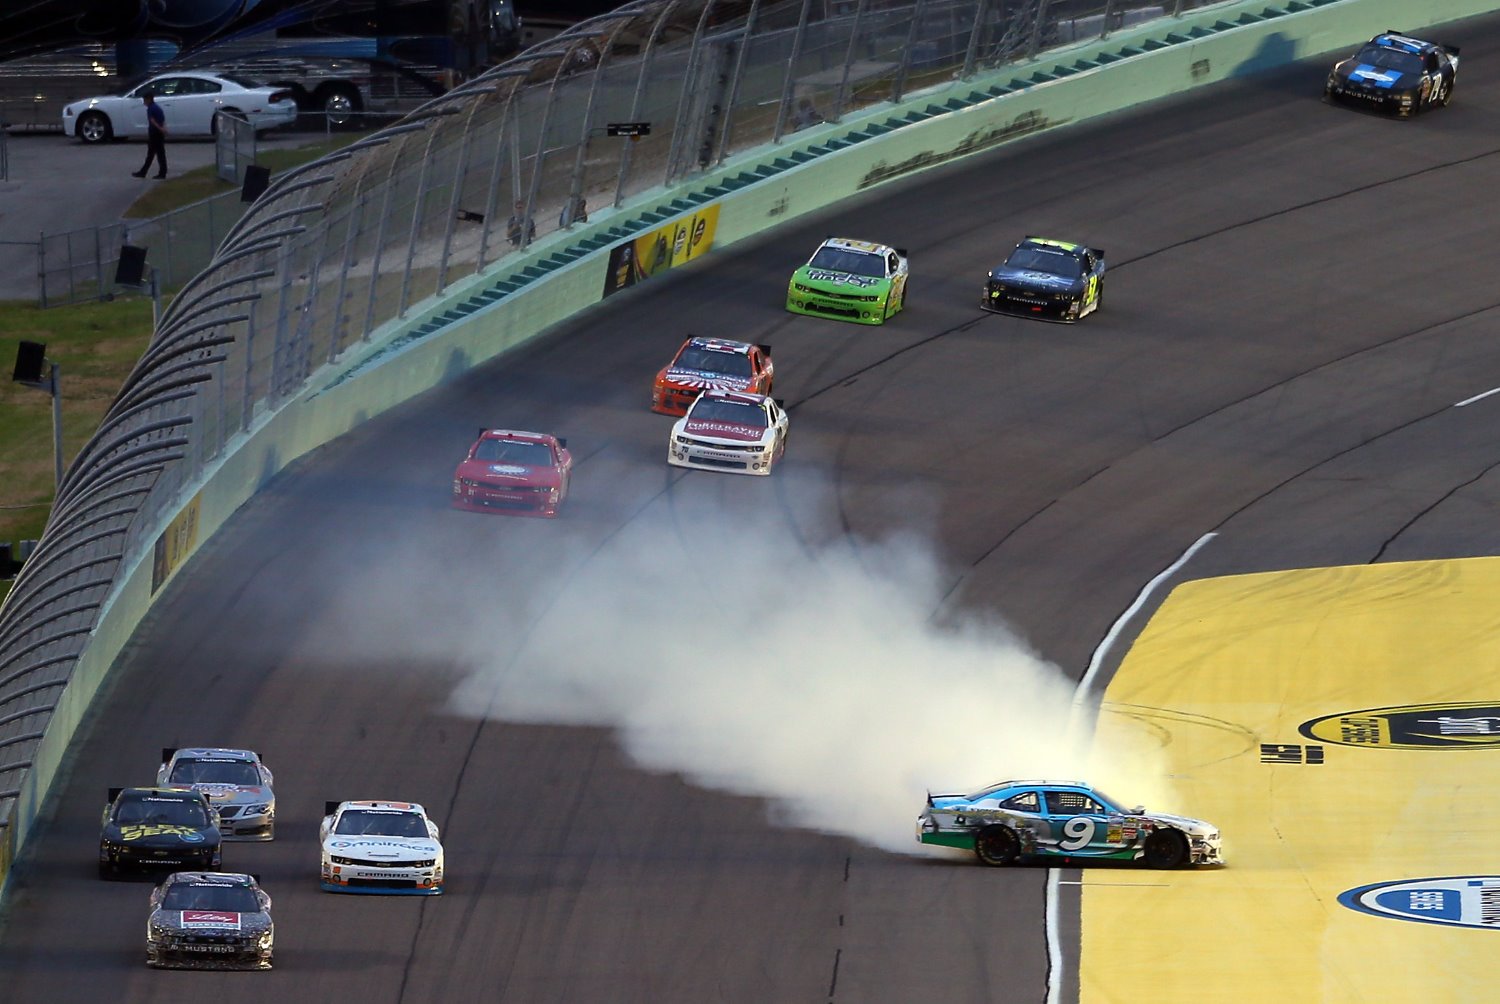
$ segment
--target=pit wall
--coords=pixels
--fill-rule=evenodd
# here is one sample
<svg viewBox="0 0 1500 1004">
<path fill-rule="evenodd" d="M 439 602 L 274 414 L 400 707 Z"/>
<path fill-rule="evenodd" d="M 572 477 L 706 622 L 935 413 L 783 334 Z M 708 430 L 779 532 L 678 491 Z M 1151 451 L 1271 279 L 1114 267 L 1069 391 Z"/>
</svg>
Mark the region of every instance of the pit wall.
<svg viewBox="0 0 1500 1004">
<path fill-rule="evenodd" d="M 983 76 L 797 133 L 779 145 L 765 145 L 672 189 L 652 192 L 571 232 L 551 235 L 521 255 L 510 256 L 486 274 L 469 278 L 378 331 L 366 346 L 315 374 L 308 387 L 235 441 L 156 532 L 172 538 L 170 576 L 251 497 L 288 464 L 367 420 L 545 332 L 602 299 L 613 246 L 717 211 L 711 247 L 719 249 L 883 183 L 1037 133 L 1105 115 L 1192 89 L 1352 46 L 1390 28 L 1412 30 L 1496 11 L 1500 0 L 1295 0 L 1276 4 L 1257 0 L 1219 4 L 1058 50 Z M 160 590 L 149 547 L 122 575 L 51 719 L 7 830 L 0 830 L 0 884 L 36 819 L 86 710 Z M 1419 5 L 1422 24 L 1410 23 Z"/>
</svg>

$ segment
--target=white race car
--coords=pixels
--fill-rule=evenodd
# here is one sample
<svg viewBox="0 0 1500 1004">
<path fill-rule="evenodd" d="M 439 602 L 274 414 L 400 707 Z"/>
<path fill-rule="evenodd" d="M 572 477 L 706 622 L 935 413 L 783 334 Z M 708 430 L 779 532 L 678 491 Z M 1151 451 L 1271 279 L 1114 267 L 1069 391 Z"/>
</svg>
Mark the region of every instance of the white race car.
<svg viewBox="0 0 1500 1004">
<path fill-rule="evenodd" d="M 415 803 L 388 801 L 327 802 L 320 830 L 321 858 L 321 886 L 324 891 L 361 893 L 435 895 L 444 891 L 444 854 L 437 825 L 429 820 L 423 807 Z"/>
<path fill-rule="evenodd" d="M 767 395 L 710 388 L 704 392 L 692 403 L 685 416 L 674 424 L 669 441 L 668 463 L 675 466 L 704 468 L 742 474 L 769 475 L 775 463 L 784 455 L 788 434 L 789 418 L 781 403 Z"/>
<path fill-rule="evenodd" d="M 273 840 L 276 807 L 272 773 L 252 750 L 219 748 L 163 748 L 156 782 L 159 787 L 198 791 L 206 795 L 217 818 L 223 839 Z"/>
</svg>

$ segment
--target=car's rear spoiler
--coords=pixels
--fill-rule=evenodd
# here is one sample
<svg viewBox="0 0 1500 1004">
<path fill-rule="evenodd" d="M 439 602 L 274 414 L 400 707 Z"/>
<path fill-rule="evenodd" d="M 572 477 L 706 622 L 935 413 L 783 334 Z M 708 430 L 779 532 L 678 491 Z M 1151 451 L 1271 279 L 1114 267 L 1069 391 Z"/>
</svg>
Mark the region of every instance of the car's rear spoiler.
<svg viewBox="0 0 1500 1004">
<path fill-rule="evenodd" d="M 1457 46 L 1452 46 L 1440 43 L 1431 43 L 1437 46 L 1444 51 L 1454 56 L 1458 56 L 1460 51 Z M 1404 31 L 1388 28 L 1384 34 L 1395 35 L 1410 39 L 1416 39 L 1416 36 Z"/>
<path fill-rule="evenodd" d="M 336 813 L 341 802 L 337 801 L 325 801 L 324 808 L 324 817 L 329 816 Z"/>
<path fill-rule="evenodd" d="M 172 747 L 163 747 L 161 750 L 161 762 L 165 764 L 171 761 L 172 757 L 176 753 L 178 748 Z"/>
<path fill-rule="evenodd" d="M 772 348 L 771 344 L 761 343 L 757 346 L 765 356 L 770 357 Z"/>
<path fill-rule="evenodd" d="M 112 804 L 124 789 L 120 787 L 111 787 L 107 789 L 107 803 Z"/>
</svg>

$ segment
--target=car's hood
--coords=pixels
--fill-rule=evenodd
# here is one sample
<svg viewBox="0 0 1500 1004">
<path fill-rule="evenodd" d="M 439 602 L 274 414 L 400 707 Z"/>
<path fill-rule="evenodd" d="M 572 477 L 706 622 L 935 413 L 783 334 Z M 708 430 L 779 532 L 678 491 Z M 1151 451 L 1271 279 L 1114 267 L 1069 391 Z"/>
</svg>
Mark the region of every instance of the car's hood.
<svg viewBox="0 0 1500 1004">
<path fill-rule="evenodd" d="M 104 837 L 114 842 L 126 844 L 134 847 L 169 848 L 212 846 L 221 842 L 218 827 L 202 829 L 165 824 L 128 825 L 122 827 L 110 824 L 104 828 Z"/>
<path fill-rule="evenodd" d="M 691 389 L 712 389 L 745 390 L 751 385 L 751 378 L 712 372 L 680 368 L 668 368 L 661 371 L 658 378 L 661 382 L 675 386 Z"/>
<path fill-rule="evenodd" d="M 1337 75 L 1350 83 L 1365 86 L 1371 86 L 1381 89 L 1393 89 L 1405 84 L 1409 75 L 1390 69 L 1384 69 L 1352 60 L 1347 60 L 1336 68 Z"/>
<path fill-rule="evenodd" d="M 213 803 L 238 804 L 251 804 L 268 801 L 273 795 L 270 788 L 259 786 L 246 786 L 212 783 L 201 783 L 189 785 L 174 784 L 169 786 L 172 790 L 189 790 L 203 792 Z"/>
<path fill-rule="evenodd" d="M 889 278 L 863 276 L 805 266 L 795 274 L 798 280 L 816 287 L 820 286 L 828 288 L 837 287 L 841 288 L 856 287 L 874 292 L 887 286 L 890 282 Z"/>
<path fill-rule="evenodd" d="M 681 434 L 697 439 L 712 440 L 734 443 L 759 442 L 767 437 L 771 430 L 768 428 L 727 422 L 695 419 L 689 418 L 678 424 L 677 431 Z"/>
<path fill-rule="evenodd" d="M 455 476 L 495 486 L 518 486 L 559 487 L 561 478 L 555 467 L 535 467 L 490 461 L 466 460 L 459 465 Z"/>
<path fill-rule="evenodd" d="M 429 838 L 406 838 L 386 836 L 368 836 L 334 835 L 325 840 L 324 848 L 331 853 L 393 863 L 434 858 L 441 852 L 440 843 Z"/>
<path fill-rule="evenodd" d="M 271 927 L 271 916 L 264 912 L 246 913 L 222 911 L 190 910 L 179 911 L 158 909 L 152 914 L 151 921 L 153 926 L 186 933 L 218 934 L 245 933 L 257 933 Z"/>
<path fill-rule="evenodd" d="M 994 280 L 1035 289 L 1042 289 L 1051 292 L 1066 292 L 1082 287 L 1083 279 L 1074 279 L 1050 273 L 1026 269 L 1012 268 L 1001 264 L 991 271 L 990 276 Z"/>
</svg>

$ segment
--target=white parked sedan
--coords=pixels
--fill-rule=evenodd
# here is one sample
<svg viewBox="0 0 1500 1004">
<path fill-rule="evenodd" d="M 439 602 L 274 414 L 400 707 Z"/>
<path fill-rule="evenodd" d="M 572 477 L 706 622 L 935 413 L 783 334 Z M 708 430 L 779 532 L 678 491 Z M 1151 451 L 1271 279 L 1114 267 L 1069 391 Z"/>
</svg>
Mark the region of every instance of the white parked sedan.
<svg viewBox="0 0 1500 1004">
<path fill-rule="evenodd" d="M 775 463 L 784 455 L 789 424 L 787 413 L 778 401 L 766 395 L 710 388 L 699 395 L 683 418 L 674 424 L 668 443 L 668 463 L 675 466 L 704 468 L 740 474 L 769 475 Z"/>
<path fill-rule="evenodd" d="M 101 96 L 70 103 L 63 108 L 62 123 L 64 133 L 92 144 L 116 138 L 144 138 L 148 131 L 144 95 L 151 94 L 165 113 L 168 138 L 214 136 L 217 128 L 216 113 L 221 110 L 246 118 L 257 131 L 291 123 L 297 118 L 297 107 L 292 91 L 270 87 L 236 75 L 206 71 L 185 71 L 157 76 L 120 95 Z"/>
</svg>

